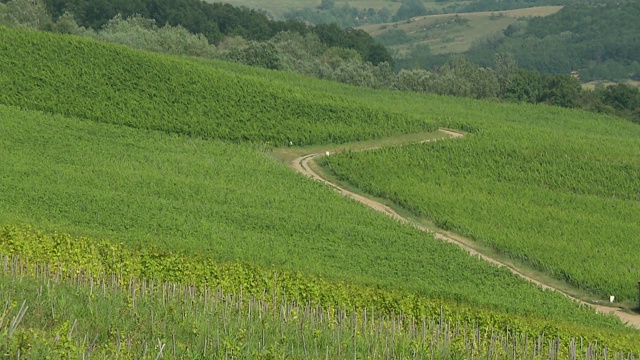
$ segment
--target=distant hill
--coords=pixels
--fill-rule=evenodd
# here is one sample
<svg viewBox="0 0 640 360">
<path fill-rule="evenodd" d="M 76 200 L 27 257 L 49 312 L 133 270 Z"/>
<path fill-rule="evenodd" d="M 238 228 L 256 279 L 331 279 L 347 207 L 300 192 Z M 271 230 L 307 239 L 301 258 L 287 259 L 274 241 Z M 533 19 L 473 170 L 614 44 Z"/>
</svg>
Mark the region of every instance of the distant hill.
<svg viewBox="0 0 640 360">
<path fill-rule="evenodd" d="M 495 12 L 480 12 L 432 15 L 415 17 L 408 20 L 389 23 L 363 26 L 359 28 L 365 30 L 381 43 L 387 46 L 394 51 L 398 57 L 403 57 L 417 46 L 427 45 L 433 54 L 461 53 L 467 51 L 476 42 L 500 33 L 510 25 L 516 23 L 518 18 L 527 17 L 547 16 L 558 12 L 563 6 L 545 6 Z"/>
<path fill-rule="evenodd" d="M 468 52 L 468 56 L 475 62 L 488 67 L 493 61 L 495 52 L 509 52 L 513 54 L 519 66 L 547 73 L 567 73 L 577 70 L 582 81 L 601 79 L 613 80 L 632 79 L 640 80 L 640 2 L 627 0 L 597 4 L 583 4 L 567 6 L 552 16 L 536 18 L 511 24 L 504 32 L 502 36 L 486 42 L 477 44 Z"/>
</svg>

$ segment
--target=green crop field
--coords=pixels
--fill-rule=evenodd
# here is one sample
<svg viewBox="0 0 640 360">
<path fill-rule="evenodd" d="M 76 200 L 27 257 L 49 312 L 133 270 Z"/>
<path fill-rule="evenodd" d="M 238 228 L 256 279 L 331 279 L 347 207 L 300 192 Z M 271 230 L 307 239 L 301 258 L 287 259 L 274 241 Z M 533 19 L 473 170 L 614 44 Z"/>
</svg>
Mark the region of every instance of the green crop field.
<svg viewBox="0 0 640 360">
<path fill-rule="evenodd" d="M 4 274 L 2 280 L 34 309 L 54 309 L 43 318 L 47 325 L 37 337 L 48 346 L 53 332 L 69 331 L 69 346 L 85 346 L 85 336 L 96 320 L 65 303 L 61 314 L 35 294 L 45 277 L 65 278 L 86 274 L 121 284 L 154 280 L 185 285 L 221 287 L 230 294 L 281 294 L 288 301 L 299 301 L 333 309 L 343 306 L 361 311 L 370 307 L 392 318 L 400 312 L 417 318 L 442 318 L 504 333 L 508 328 L 521 334 L 557 336 L 566 352 L 572 337 L 607 345 L 611 350 L 640 351 L 640 334 L 612 316 L 603 316 L 554 292 L 545 291 L 503 269 L 491 265 L 406 224 L 399 223 L 298 174 L 273 157 L 267 146 L 295 141 L 295 145 L 340 143 L 434 130 L 443 125 L 473 133 L 467 139 L 437 143 L 435 149 L 478 141 L 494 130 L 505 144 L 533 142 L 535 133 L 558 134 L 564 127 L 624 138 L 635 134 L 616 120 L 591 116 L 585 123 L 579 121 L 585 114 L 544 107 L 505 105 L 396 92 L 368 90 L 218 62 L 168 57 L 72 37 L 27 31 L 0 29 L 0 248 L 0 253 L 57 268 L 62 275 L 41 275 L 36 269 L 23 276 L 34 282 L 25 289 L 11 283 L 22 276 Z M 582 188 L 606 196 L 618 185 L 628 192 L 633 182 Z M 0 331 L 9 332 L 19 324 L 25 324 L 23 335 L 29 339 L 38 323 L 6 324 L 1 316 Z M 126 334 L 117 332 L 99 340 L 111 352 L 115 342 L 126 343 Z M 127 288 L 103 305 L 120 313 L 118 296 L 134 302 Z M 156 345 L 152 333 L 136 339 L 139 351 Z M 527 130 L 508 138 L 507 133 L 526 119 L 533 119 Z M 638 150 L 634 143 L 622 141 L 618 155 L 625 170 L 625 149 Z M 140 323 L 155 323 L 148 306 L 138 313 Z M 19 318 L 19 303 L 7 302 L 10 316 Z M 199 329 L 208 327 L 195 315 L 187 320 Z M 92 289 L 91 280 L 75 286 L 84 294 Z M 176 319 L 163 323 L 185 330 L 185 323 Z M 131 333 L 132 323 L 116 325 L 118 330 Z M 51 289 L 52 298 L 70 297 Z M 251 352 L 265 350 L 253 343 Z M 162 316 L 179 316 L 166 309 Z M 185 339 L 214 340 L 183 335 Z M 162 342 L 170 342 L 165 330 Z"/>
<path fill-rule="evenodd" d="M 397 43 L 390 42 L 389 47 L 398 51 L 399 56 L 403 56 L 415 46 L 427 44 L 433 54 L 460 53 L 465 52 L 476 42 L 499 33 L 510 25 L 516 22 L 519 17 L 547 16 L 558 12 L 563 6 L 541 6 L 529 8 L 491 12 L 483 12 L 433 15 L 416 17 L 411 19 L 392 23 L 365 25 L 359 28 L 371 34 L 375 38 L 382 38 L 391 33 L 402 31 L 408 36 L 408 40 Z"/>
<path fill-rule="evenodd" d="M 362 104 L 350 102 L 327 93 L 319 93 L 299 87 L 275 85 L 272 79 L 241 75 L 218 68 L 179 60 L 78 38 L 0 29 L 0 103 L 7 104 L 115 124 L 185 134 L 197 137 L 239 141 L 256 141 L 282 145 L 292 142 L 297 145 L 353 141 L 423 130 L 434 129 L 433 123 L 395 111 L 376 111 Z M 39 42 L 39 47 L 25 47 L 21 44 L 31 41 Z M 46 60 L 55 56 L 56 62 Z"/>
<path fill-rule="evenodd" d="M 433 143 L 359 153 L 343 154 L 324 159 L 324 164 L 344 180 L 351 182 L 367 192 L 390 199 L 415 213 L 432 219 L 441 227 L 461 233 L 576 286 L 605 298 L 612 295 L 635 304 L 637 300 L 637 281 L 640 276 L 637 252 L 640 241 L 640 226 L 637 220 L 640 208 L 640 128 L 636 125 L 620 120 L 577 111 L 562 111 L 556 108 L 508 105 L 482 105 L 487 112 L 481 109 L 480 103 L 459 101 L 460 107 L 451 115 L 477 125 L 480 131 L 459 141 Z"/>
<path fill-rule="evenodd" d="M 453 245 L 443 244 L 413 228 L 397 223 L 354 202 L 348 201 L 324 186 L 306 180 L 252 147 L 138 130 L 0 107 L 5 131 L 0 136 L 2 146 L 0 218 L 7 222 L 32 224 L 44 229 L 65 229 L 74 233 L 123 241 L 134 247 L 150 246 L 190 255 L 204 254 L 220 262 L 238 260 L 295 271 L 335 280 L 409 291 L 427 296 L 518 314 L 536 314 L 539 318 L 599 320 L 557 295 L 541 291 L 504 270 L 499 270 L 467 255 Z"/>
</svg>

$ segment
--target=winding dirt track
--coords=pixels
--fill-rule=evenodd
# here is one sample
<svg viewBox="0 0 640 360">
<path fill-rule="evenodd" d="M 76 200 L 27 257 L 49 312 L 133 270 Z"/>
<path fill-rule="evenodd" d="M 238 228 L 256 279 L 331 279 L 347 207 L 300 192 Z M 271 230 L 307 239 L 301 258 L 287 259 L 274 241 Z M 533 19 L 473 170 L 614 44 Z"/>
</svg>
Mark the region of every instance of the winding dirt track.
<svg viewBox="0 0 640 360">
<path fill-rule="evenodd" d="M 314 171 L 310 165 L 315 158 L 325 155 L 314 153 L 297 158 L 289 165 L 298 172 L 308 176 L 315 180 L 322 182 L 332 187 L 345 196 L 350 197 L 376 210 L 384 213 L 402 222 L 408 223 L 423 231 L 428 232 L 433 234 L 435 238 L 455 244 L 462 248 L 472 256 L 476 256 L 494 265 L 507 267 L 513 273 L 545 289 L 556 291 L 573 300 L 579 303 L 594 307 L 598 312 L 605 313 L 611 313 L 620 318 L 623 322 L 640 330 L 640 315 L 636 315 L 625 312 L 619 308 L 600 305 L 591 304 L 574 297 L 551 285 L 545 283 L 526 274 L 514 266 L 479 252 L 466 244 L 471 241 L 459 235 L 446 232 L 442 230 L 435 230 L 429 229 L 402 216 L 388 206 L 376 201 L 345 189 L 334 183 L 330 182 Z M 447 129 L 440 129 L 440 131 L 449 135 L 453 138 L 458 138 L 465 135 L 459 132 Z M 377 149 L 379 147 L 373 147 L 361 151 Z M 434 140 L 427 140 L 422 142 L 437 141 L 443 139 L 436 139 Z"/>
</svg>

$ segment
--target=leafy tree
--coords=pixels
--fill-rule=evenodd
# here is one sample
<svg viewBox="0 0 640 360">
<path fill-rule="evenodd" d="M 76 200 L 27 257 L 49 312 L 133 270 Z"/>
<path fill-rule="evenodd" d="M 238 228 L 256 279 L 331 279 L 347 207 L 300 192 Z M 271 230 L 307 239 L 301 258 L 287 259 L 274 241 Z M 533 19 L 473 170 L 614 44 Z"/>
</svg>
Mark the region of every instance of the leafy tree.
<svg viewBox="0 0 640 360">
<path fill-rule="evenodd" d="M 393 17 L 393 21 L 399 21 L 410 18 L 427 14 L 427 10 L 422 0 L 403 0 L 401 6 Z"/>
<path fill-rule="evenodd" d="M 317 9 L 322 10 L 328 10 L 334 7 L 335 3 L 334 0 L 321 0 L 321 4 L 317 7 Z"/>
<path fill-rule="evenodd" d="M 282 54 L 276 46 L 269 42 L 263 42 L 251 41 L 244 49 L 233 49 L 229 55 L 229 58 L 237 62 L 252 66 L 256 66 L 276 70 L 285 70 Z"/>
<path fill-rule="evenodd" d="M 501 96 L 505 99 L 515 101 L 533 103 L 537 103 L 541 101 L 544 88 L 544 81 L 542 73 L 518 69 L 512 77 L 510 82 L 506 85 L 504 94 Z"/>
<path fill-rule="evenodd" d="M 518 68 L 515 60 L 510 53 L 497 53 L 495 56 L 495 63 L 496 75 L 499 87 L 498 96 L 504 96 L 514 77 Z"/>
<path fill-rule="evenodd" d="M 60 16 L 53 26 L 53 31 L 56 32 L 66 34 L 81 35 L 87 32 L 85 28 L 78 25 L 75 19 L 72 14 L 66 12 L 61 16 Z"/>
<path fill-rule="evenodd" d="M 542 101 L 550 104 L 565 107 L 577 107 L 577 98 L 581 91 L 581 86 L 579 80 L 572 76 L 567 74 L 558 74 L 549 78 L 546 88 L 543 94 Z"/>
<path fill-rule="evenodd" d="M 495 97 L 499 91 L 499 83 L 495 73 L 492 69 L 479 67 L 470 62 L 466 57 L 460 56 L 455 56 L 452 65 L 452 74 L 449 75 L 456 80 L 453 82 L 460 85 L 459 89 L 463 89 L 463 96 L 470 96 L 478 98 L 486 98 Z"/>
<path fill-rule="evenodd" d="M 618 110 L 626 110 L 633 111 L 640 108 L 640 90 L 639 88 L 623 84 L 618 84 L 606 87 L 603 95 L 603 99 L 606 104 L 609 105 Z"/>
<path fill-rule="evenodd" d="M 355 49 L 366 59 L 375 63 L 392 60 L 386 49 L 377 47 L 370 35 L 363 31 L 350 29 L 344 30 L 334 25 L 337 29 L 319 28 L 294 20 L 280 21 L 272 21 L 264 13 L 244 7 L 237 7 L 224 3 L 211 3 L 198 0 L 44 0 L 50 13 L 55 17 L 61 16 L 65 11 L 74 14 L 79 25 L 98 30 L 118 14 L 125 18 L 135 15 L 154 20 L 161 25 L 181 26 L 194 34 L 203 34 L 211 44 L 218 44 L 227 36 L 241 36 L 247 40 L 266 41 L 282 31 L 293 31 L 301 34 L 316 33 L 327 47 L 337 46 Z M 355 17 L 365 17 L 366 9 L 361 13 L 357 9 L 347 7 L 346 11 L 356 10 Z M 325 36 L 330 32 L 332 36 Z"/>
<path fill-rule="evenodd" d="M 17 27 L 26 27 L 38 30 L 46 30 L 51 29 L 53 22 L 41 0 L 12 0 L 5 5 L 0 13 L 0 24 L 4 24 L 8 26 Z"/>
<path fill-rule="evenodd" d="M 215 54 L 215 47 L 209 44 L 206 38 L 201 35 L 193 35 L 181 26 L 175 27 L 168 25 L 161 28 L 157 26 L 155 21 L 151 19 L 147 19 L 137 15 L 127 18 L 117 15 L 105 25 L 103 29 L 93 34 L 93 36 L 100 40 L 118 43 L 140 49 L 173 54 L 177 54 L 206 57 L 213 57 Z"/>
<path fill-rule="evenodd" d="M 397 74 L 394 85 L 395 89 L 403 91 L 432 92 L 432 84 L 434 80 L 434 74 L 428 71 L 421 69 L 415 69 L 409 70 L 403 69 Z"/>
</svg>

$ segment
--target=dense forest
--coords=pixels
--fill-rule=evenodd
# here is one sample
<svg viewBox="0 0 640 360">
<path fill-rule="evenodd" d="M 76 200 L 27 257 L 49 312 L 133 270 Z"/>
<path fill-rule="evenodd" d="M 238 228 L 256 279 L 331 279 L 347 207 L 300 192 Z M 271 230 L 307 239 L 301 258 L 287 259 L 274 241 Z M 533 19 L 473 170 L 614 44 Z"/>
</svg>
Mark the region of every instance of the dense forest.
<svg viewBox="0 0 640 360">
<path fill-rule="evenodd" d="M 219 44 L 225 36 L 240 36 L 244 39 L 262 41 L 268 40 L 280 32 L 289 31 L 302 34 L 313 33 L 326 45 L 356 50 L 366 60 L 374 64 L 393 61 L 385 47 L 375 43 L 372 37 L 362 30 L 342 29 L 334 24 L 310 26 L 296 20 L 280 21 L 272 21 L 264 14 L 258 11 L 221 3 L 209 3 L 197 0 L 43 0 L 46 8 L 53 18 L 58 18 L 66 13 L 72 14 L 78 25 L 96 30 L 101 28 L 118 14 L 127 17 L 135 15 L 154 20 L 157 24 L 164 25 L 181 26 L 195 34 L 203 34 L 211 44 Z M 3 4 L 11 1 L 0 0 Z"/>
<path fill-rule="evenodd" d="M 521 21 L 511 25 L 505 30 L 502 36 L 475 45 L 468 53 L 469 58 L 474 62 L 483 66 L 491 65 L 495 52 L 509 52 L 514 56 L 520 67 L 547 73 L 569 73 L 576 70 L 583 81 L 602 79 L 614 80 L 633 79 L 640 79 L 640 12 L 640 1 L 632 0 L 615 1 L 595 4 L 577 4 L 566 6 L 559 12 L 547 17 L 539 17 Z"/>
</svg>

